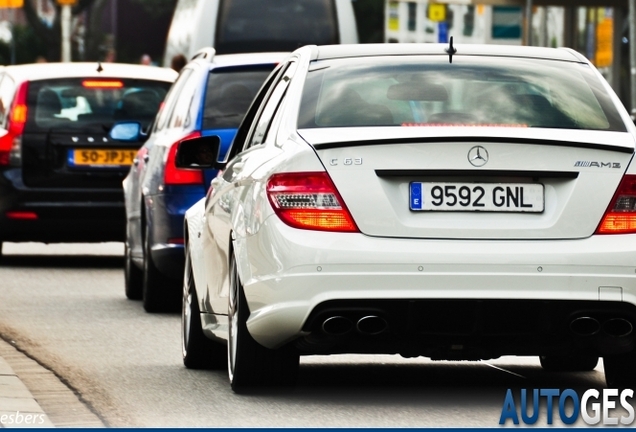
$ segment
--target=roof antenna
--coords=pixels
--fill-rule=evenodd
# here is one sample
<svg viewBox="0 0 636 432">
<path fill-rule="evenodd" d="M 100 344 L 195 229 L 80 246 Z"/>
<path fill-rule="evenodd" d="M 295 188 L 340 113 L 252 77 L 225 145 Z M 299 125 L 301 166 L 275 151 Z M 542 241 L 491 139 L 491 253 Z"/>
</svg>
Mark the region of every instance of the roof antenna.
<svg viewBox="0 0 636 432">
<path fill-rule="evenodd" d="M 449 56 L 449 63 L 452 63 L 452 57 L 457 51 L 458 50 L 453 47 L 453 36 L 450 37 L 450 42 L 449 47 L 445 49 L 445 51 Z"/>
<path fill-rule="evenodd" d="M 97 72 L 102 72 L 104 70 L 100 61 L 98 61 Z"/>
</svg>

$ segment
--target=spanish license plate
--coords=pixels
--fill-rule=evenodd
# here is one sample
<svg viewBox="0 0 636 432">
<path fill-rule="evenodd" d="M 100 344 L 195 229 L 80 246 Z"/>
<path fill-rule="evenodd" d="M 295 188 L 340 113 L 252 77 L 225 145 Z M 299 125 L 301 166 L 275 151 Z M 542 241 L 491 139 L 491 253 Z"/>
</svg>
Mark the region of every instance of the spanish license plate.
<svg viewBox="0 0 636 432">
<path fill-rule="evenodd" d="M 114 167 L 131 165 L 137 153 L 137 150 L 125 149 L 73 149 L 68 151 L 68 164 L 73 167 L 82 166 L 101 166 Z"/>
<path fill-rule="evenodd" d="M 536 183 L 472 183 L 450 182 L 410 182 L 410 209 L 414 211 L 472 211 L 495 212 L 531 212 L 538 213 L 544 211 L 544 185 Z"/>
</svg>

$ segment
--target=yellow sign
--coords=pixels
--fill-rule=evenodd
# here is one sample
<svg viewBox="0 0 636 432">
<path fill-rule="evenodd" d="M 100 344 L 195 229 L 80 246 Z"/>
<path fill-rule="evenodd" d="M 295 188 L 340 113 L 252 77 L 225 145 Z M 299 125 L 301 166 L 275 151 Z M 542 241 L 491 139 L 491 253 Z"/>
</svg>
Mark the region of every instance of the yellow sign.
<svg viewBox="0 0 636 432">
<path fill-rule="evenodd" d="M 428 8 L 428 20 L 435 22 L 442 22 L 446 20 L 446 5 L 442 4 L 430 4 Z"/>
<path fill-rule="evenodd" d="M 76 5 L 77 1 L 78 0 L 56 0 L 57 4 L 63 6 L 72 6 Z"/>
<path fill-rule="evenodd" d="M 21 8 L 23 5 L 24 0 L 0 0 L 0 8 Z"/>
<path fill-rule="evenodd" d="M 388 26 L 389 30 L 395 30 L 395 31 L 399 30 L 399 3 L 396 1 L 390 1 L 389 3 Z"/>
<path fill-rule="evenodd" d="M 597 37 L 595 61 L 595 66 L 601 68 L 612 66 L 613 58 L 613 19 L 605 17 L 605 19 L 597 25 L 596 37 Z"/>
</svg>

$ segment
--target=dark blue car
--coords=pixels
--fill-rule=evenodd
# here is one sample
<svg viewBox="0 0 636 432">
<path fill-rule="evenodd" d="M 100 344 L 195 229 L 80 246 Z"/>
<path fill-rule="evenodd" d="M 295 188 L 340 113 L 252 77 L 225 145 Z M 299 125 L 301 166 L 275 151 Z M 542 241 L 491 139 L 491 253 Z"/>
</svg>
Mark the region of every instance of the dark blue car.
<svg viewBox="0 0 636 432">
<path fill-rule="evenodd" d="M 178 144 L 188 138 L 202 136 L 219 136 L 221 143 L 220 158 L 224 158 L 238 127 L 254 96 L 274 67 L 287 56 L 283 53 L 215 55 L 212 48 L 200 52 L 182 71 L 167 96 L 146 139 L 133 162 L 130 172 L 123 182 L 125 198 L 127 224 L 125 246 L 125 292 L 128 299 L 142 299 L 145 310 L 149 312 L 175 311 L 180 309 L 184 262 L 183 240 L 183 219 L 186 210 L 204 196 L 212 179 L 218 174 L 216 170 L 192 170 L 176 168 L 175 155 Z M 133 139 L 137 137 L 122 136 L 121 132 L 131 128 L 136 136 L 135 124 L 118 124 L 111 133 L 112 138 Z"/>
</svg>

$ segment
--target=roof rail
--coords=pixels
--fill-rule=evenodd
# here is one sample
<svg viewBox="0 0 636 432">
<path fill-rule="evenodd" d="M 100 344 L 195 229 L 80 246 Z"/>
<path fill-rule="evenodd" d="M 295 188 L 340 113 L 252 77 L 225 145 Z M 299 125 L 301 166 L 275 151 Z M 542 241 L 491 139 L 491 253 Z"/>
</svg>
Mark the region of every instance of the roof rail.
<svg viewBox="0 0 636 432">
<path fill-rule="evenodd" d="M 215 49 L 211 47 L 206 47 L 201 49 L 195 53 L 191 60 L 198 59 L 203 59 L 209 61 L 207 62 L 212 62 L 213 59 L 216 53 Z"/>
</svg>

